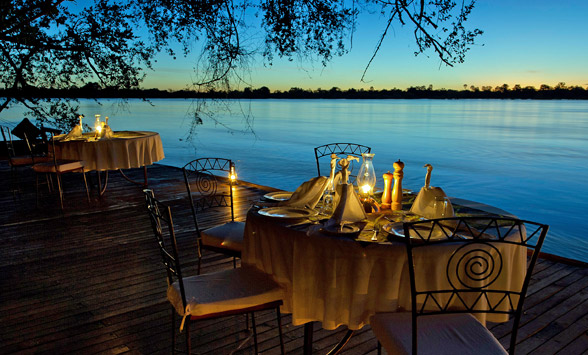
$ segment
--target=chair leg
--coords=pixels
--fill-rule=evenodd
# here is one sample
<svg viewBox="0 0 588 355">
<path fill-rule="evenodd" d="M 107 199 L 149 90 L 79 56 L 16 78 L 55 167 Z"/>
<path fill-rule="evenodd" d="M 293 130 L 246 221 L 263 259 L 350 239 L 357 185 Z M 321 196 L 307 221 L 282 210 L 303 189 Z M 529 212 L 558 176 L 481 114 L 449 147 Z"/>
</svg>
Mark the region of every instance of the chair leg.
<svg viewBox="0 0 588 355">
<path fill-rule="evenodd" d="M 237 267 L 236 262 L 236 257 L 233 257 L 233 267 L 236 268 Z"/>
<path fill-rule="evenodd" d="M 39 174 L 37 173 L 35 174 L 36 180 L 36 206 L 38 209 L 39 205 Z"/>
<path fill-rule="evenodd" d="M 45 174 L 46 183 L 48 188 L 49 193 L 52 193 L 53 187 L 53 180 L 51 174 L 47 174 L 49 173 Z"/>
<path fill-rule="evenodd" d="M 276 309 L 278 326 L 280 343 L 281 354 L 284 355 L 285 353 L 284 343 L 283 338 L 282 325 L 281 318 L 280 307 L 278 306 L 277 305 Z"/>
<path fill-rule="evenodd" d="M 20 184 L 18 180 L 18 177 L 17 172 L 18 174 L 17 168 L 11 165 L 11 187 L 13 194 L 13 198 L 16 202 L 16 195 L 18 191 L 20 194 Z"/>
<path fill-rule="evenodd" d="M 57 173 L 56 176 L 56 178 L 58 186 L 60 202 L 61 209 L 63 210 L 63 195 L 61 183 L 61 178 L 59 173 Z"/>
<path fill-rule="evenodd" d="M 175 355 L 176 351 L 176 336 L 175 332 L 176 324 L 176 316 L 174 307 L 172 305 L 171 310 L 171 325 L 172 331 L 172 355 Z"/>
<path fill-rule="evenodd" d="M 379 340 L 378 339 L 377 346 L 377 354 L 380 355 L 381 355 L 381 344 Z"/>
<path fill-rule="evenodd" d="M 257 334 L 255 320 L 255 316 L 253 312 L 251 313 L 252 325 L 253 330 L 254 342 L 255 354 L 259 354 L 258 349 Z"/>
<path fill-rule="evenodd" d="M 197 271 L 197 275 L 200 275 L 201 271 L 201 270 L 202 250 L 200 238 L 197 238 L 197 252 L 198 262 Z"/>
<path fill-rule="evenodd" d="M 85 172 L 82 168 L 82 173 L 84 182 L 87 195 L 88 204 L 89 203 L 91 203 L 88 187 L 87 180 L 85 174 Z"/>
<path fill-rule="evenodd" d="M 187 354 L 191 354 L 191 347 L 190 328 L 190 319 L 187 319 L 185 324 L 186 338 L 186 352 Z"/>
</svg>

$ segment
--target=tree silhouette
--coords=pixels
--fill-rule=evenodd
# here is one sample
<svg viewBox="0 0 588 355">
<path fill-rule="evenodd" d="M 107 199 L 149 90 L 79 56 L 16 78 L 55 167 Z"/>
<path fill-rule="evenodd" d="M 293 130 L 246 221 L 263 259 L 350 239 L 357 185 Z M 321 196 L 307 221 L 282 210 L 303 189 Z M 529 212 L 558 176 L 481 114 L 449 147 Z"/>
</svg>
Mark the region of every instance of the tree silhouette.
<svg viewBox="0 0 588 355">
<path fill-rule="evenodd" d="M 386 16 L 387 21 L 376 43 L 372 58 L 365 66 L 366 71 L 382 46 L 392 24 L 411 27 L 417 48 L 415 55 L 431 51 L 446 65 L 463 62 L 466 53 L 481 31 L 465 29 L 465 24 L 476 1 L 438 0 L 353 0 L 217 0 L 195 1 L 182 0 L 88 1 L 83 3 L 61 0 L 5 0 L 0 2 L 0 87 L 8 95 L 0 103 L 0 112 L 16 102 L 25 105 L 38 120 L 66 128 L 76 118 L 78 106 L 75 99 L 46 97 L 44 89 L 62 89 L 84 87 L 89 93 L 95 83 L 102 90 L 118 89 L 120 93 L 139 88 L 157 53 L 164 52 L 174 57 L 178 55 L 194 55 L 198 58 L 196 76 L 191 88 L 203 92 L 231 92 L 231 87 L 246 82 L 249 65 L 260 55 L 269 66 L 276 56 L 291 59 L 308 59 L 325 65 L 335 56 L 344 55 L 351 45 L 359 14 Z M 198 102 L 195 122 L 201 122 L 200 112 L 215 112 L 206 108 L 212 101 Z M 181 48 L 178 53 L 173 49 L 178 43 Z"/>
</svg>

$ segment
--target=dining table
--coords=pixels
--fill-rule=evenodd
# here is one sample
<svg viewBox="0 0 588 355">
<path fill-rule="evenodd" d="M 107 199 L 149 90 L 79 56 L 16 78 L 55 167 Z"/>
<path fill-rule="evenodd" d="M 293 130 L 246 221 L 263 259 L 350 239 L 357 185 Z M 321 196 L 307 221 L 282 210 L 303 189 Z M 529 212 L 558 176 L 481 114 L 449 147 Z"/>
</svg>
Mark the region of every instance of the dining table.
<svg viewBox="0 0 588 355">
<path fill-rule="evenodd" d="M 312 340 L 313 324 L 320 322 L 323 329 L 332 330 L 345 325 L 349 332 L 331 353 L 336 353 L 352 335 L 353 331 L 368 325 L 371 316 L 379 312 L 394 312 L 410 310 L 411 294 L 405 243 L 390 238 L 390 234 L 382 230 L 382 222 L 399 224 L 420 218 L 409 212 L 411 204 L 415 199 L 415 194 L 406 194 L 403 199 L 403 209 L 398 211 L 388 210 L 366 214 L 368 218 L 361 233 L 353 236 L 331 234 L 320 228 L 320 220 L 315 218 L 299 221 L 263 213 L 268 204 L 264 202 L 252 207 L 247 214 L 241 263 L 253 266 L 270 275 L 284 288 L 285 297 L 281 311 L 292 315 L 292 325 L 305 325 L 304 340 L 304 354 L 312 354 Z M 494 207 L 462 199 L 450 199 L 458 216 L 513 216 L 507 212 Z M 515 260 L 510 278 L 501 282 L 520 282 L 525 276 L 527 254 L 525 248 L 505 247 L 504 257 Z M 452 253 L 451 246 L 444 245 L 433 249 L 428 258 L 445 266 Z M 508 319 L 503 315 L 490 315 L 482 314 L 477 316 L 480 321 L 504 322 Z M 441 283 L 446 271 L 439 267 L 439 274 L 426 275 L 427 282 Z"/>
<path fill-rule="evenodd" d="M 84 162 L 84 170 L 89 171 L 96 171 L 98 175 L 99 193 L 103 194 L 106 188 L 108 179 L 108 171 L 115 170 L 119 171 L 126 180 L 147 187 L 148 183 L 147 167 L 165 158 L 162 142 L 159 133 L 148 131 L 114 131 L 112 137 L 104 138 L 97 138 L 93 132 L 83 133 L 80 137 L 70 138 L 65 135 L 54 136 L 56 158 L 68 160 L 80 160 Z M 143 168 L 144 182 L 138 182 L 129 178 L 121 169 Z M 100 172 L 105 172 L 105 181 L 102 187 Z"/>
</svg>

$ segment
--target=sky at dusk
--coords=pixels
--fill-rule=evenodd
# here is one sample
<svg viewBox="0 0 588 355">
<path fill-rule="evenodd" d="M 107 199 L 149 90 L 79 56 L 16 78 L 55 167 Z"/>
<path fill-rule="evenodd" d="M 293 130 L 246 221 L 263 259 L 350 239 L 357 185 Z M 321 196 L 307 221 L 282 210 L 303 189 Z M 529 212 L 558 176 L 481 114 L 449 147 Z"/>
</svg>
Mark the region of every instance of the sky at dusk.
<svg viewBox="0 0 588 355">
<path fill-rule="evenodd" d="M 479 0 L 476 5 L 467 23 L 468 28 L 479 28 L 485 32 L 467 54 L 464 63 L 449 67 L 441 63 L 433 51 L 414 57 L 416 46 L 411 31 L 396 23 L 368 71 L 364 82 L 359 81 L 372 54 L 386 19 L 373 16 L 360 18 L 357 30 L 354 35 L 351 52 L 342 57 L 335 57 L 325 68 L 318 62 L 290 62 L 286 60 L 275 60 L 273 66 L 264 66 L 262 62 L 252 63 L 247 85 L 255 88 L 266 86 L 273 90 L 287 90 L 292 87 L 310 89 L 338 87 L 342 89 L 354 88 L 405 89 L 411 86 L 432 86 L 436 89 L 463 89 L 463 84 L 478 86 L 498 86 L 503 84 L 539 87 L 543 83 L 554 87 L 559 82 L 564 82 L 569 86 L 588 87 L 588 29 L 586 17 L 588 13 L 588 0 L 549 1 L 545 0 Z M 189 58 L 179 58 L 175 61 L 160 55 L 153 71 L 148 71 L 143 87 L 175 90 L 186 88 L 194 74 L 194 55 Z"/>
</svg>

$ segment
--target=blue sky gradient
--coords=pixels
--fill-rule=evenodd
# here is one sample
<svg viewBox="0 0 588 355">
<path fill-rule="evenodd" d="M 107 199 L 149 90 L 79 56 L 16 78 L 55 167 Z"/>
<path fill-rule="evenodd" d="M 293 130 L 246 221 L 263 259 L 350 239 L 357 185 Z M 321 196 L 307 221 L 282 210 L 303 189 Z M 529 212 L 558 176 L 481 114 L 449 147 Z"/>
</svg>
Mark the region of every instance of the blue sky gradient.
<svg viewBox="0 0 588 355">
<path fill-rule="evenodd" d="M 414 57 L 416 45 L 410 31 L 396 23 L 370 68 L 363 83 L 359 80 L 372 54 L 385 23 L 385 18 L 380 18 L 376 15 L 360 17 L 351 52 L 342 57 L 336 57 L 324 68 L 320 62 L 275 60 L 272 66 L 265 65 L 261 60 L 251 64 L 250 75 L 240 87 L 251 86 L 255 88 L 265 86 L 273 90 L 287 90 L 292 87 L 310 89 L 338 87 L 342 89 L 354 88 L 405 89 L 411 86 L 433 85 L 436 89 L 463 89 L 463 84 L 478 86 L 498 86 L 503 84 L 539 87 L 543 83 L 554 87 L 559 82 L 564 82 L 569 86 L 588 87 L 588 29 L 586 17 L 588 13 L 588 0 L 547 1 L 543 0 L 479 0 L 468 22 L 469 28 L 477 27 L 485 32 L 467 54 L 464 63 L 449 67 L 441 63 L 434 52 L 430 52 Z M 187 88 L 194 76 L 195 54 L 187 58 L 179 57 L 175 61 L 163 55 L 158 57 L 153 71 L 148 71 L 143 87 L 175 90 Z"/>
</svg>

